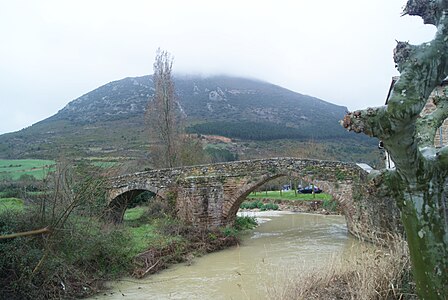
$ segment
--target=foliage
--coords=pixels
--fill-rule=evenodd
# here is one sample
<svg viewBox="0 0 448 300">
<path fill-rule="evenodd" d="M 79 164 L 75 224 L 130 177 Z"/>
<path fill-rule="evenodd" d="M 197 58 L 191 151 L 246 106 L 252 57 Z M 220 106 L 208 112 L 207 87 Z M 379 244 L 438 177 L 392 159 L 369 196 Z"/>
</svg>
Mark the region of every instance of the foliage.
<svg viewBox="0 0 448 300">
<path fill-rule="evenodd" d="M 152 192 L 148 191 L 145 191 L 143 192 L 137 196 L 129 200 L 127 206 L 129 208 L 133 208 L 147 202 L 151 201 L 155 196 L 156 195 Z"/>
<path fill-rule="evenodd" d="M 23 200 L 18 198 L 11 198 L 3 197 L 1 198 L 0 199 L 0 211 L 7 210 L 22 210 L 23 208 Z"/>
<path fill-rule="evenodd" d="M 27 237 L 3 239 L 0 243 L 1 253 L 5 253 L 0 259 L 1 276 L 0 281 L 0 294 L 9 299 L 33 299 L 71 298 L 90 294 L 98 289 L 99 280 L 122 274 L 129 268 L 131 257 L 129 253 L 130 240 L 126 232 L 119 228 L 104 222 L 100 217 L 104 207 L 104 182 L 97 169 L 80 164 L 76 167 L 60 164 L 55 167 L 56 172 L 45 180 L 49 190 L 41 195 L 36 203 L 27 205 L 22 210 L 14 209 L 0 210 L 0 235 L 30 231 L 46 227 L 49 233 L 43 235 L 32 235 Z"/>
<path fill-rule="evenodd" d="M 222 162 L 235 161 L 239 159 L 238 154 L 234 153 L 227 149 L 213 146 L 212 145 L 208 145 L 205 150 L 207 154 L 211 157 L 211 162 L 214 163 Z"/>
<path fill-rule="evenodd" d="M 255 217 L 245 216 L 237 216 L 235 220 L 234 228 L 238 231 L 249 230 L 255 228 L 258 224 Z"/>
<path fill-rule="evenodd" d="M 228 226 L 220 229 L 222 234 L 227 237 L 232 237 L 237 238 L 241 231 L 250 230 L 256 227 L 258 224 L 255 218 L 254 217 L 246 216 L 237 216 L 235 220 L 235 222 L 233 226 Z"/>
<path fill-rule="evenodd" d="M 264 204 L 262 201 L 258 200 L 257 201 L 247 202 L 248 201 L 243 202 L 240 206 L 241 209 L 255 209 L 257 208 L 263 211 L 270 210 L 278 210 L 279 208 L 280 207 L 276 204 L 270 203 Z"/>
<path fill-rule="evenodd" d="M 238 232 L 235 228 L 227 226 L 227 227 L 222 228 L 221 231 L 224 236 L 229 237 L 237 237 L 238 233 Z"/>
<path fill-rule="evenodd" d="M 210 161 L 208 153 L 203 147 L 202 143 L 197 136 L 191 135 L 184 135 L 180 138 L 179 145 L 179 166 L 187 166 L 203 164 L 209 163 Z"/>
<path fill-rule="evenodd" d="M 35 236 L 3 240 L 0 243 L 0 267 L 2 271 L 0 277 L 0 294 L 6 299 L 48 299 L 71 298 L 90 294 L 98 289 L 98 280 L 121 274 L 128 269 L 130 260 L 129 253 L 129 239 L 123 230 L 113 227 L 106 227 L 100 221 L 90 217 L 82 217 L 72 213 L 58 228 L 53 228 L 49 236 Z M 31 230 L 48 225 L 50 223 L 44 220 L 38 207 L 33 206 L 23 210 L 0 210 L 0 235 Z"/>
<path fill-rule="evenodd" d="M 276 204 L 272 203 L 266 203 L 268 204 L 263 204 L 263 205 L 260 209 L 261 211 L 272 210 L 278 210 L 279 208 L 280 207 Z"/>
<path fill-rule="evenodd" d="M 322 208 L 323 208 L 328 211 L 335 212 L 339 211 L 338 210 L 338 203 L 335 201 L 331 199 L 325 199 L 322 204 Z"/>
<path fill-rule="evenodd" d="M 311 195 L 313 194 L 304 194 L 296 193 L 290 190 L 291 191 L 282 191 L 280 194 L 280 191 L 263 191 L 249 194 L 247 198 L 252 199 L 268 199 L 289 200 L 331 200 L 332 198 L 331 194 L 322 193 Z"/>
</svg>

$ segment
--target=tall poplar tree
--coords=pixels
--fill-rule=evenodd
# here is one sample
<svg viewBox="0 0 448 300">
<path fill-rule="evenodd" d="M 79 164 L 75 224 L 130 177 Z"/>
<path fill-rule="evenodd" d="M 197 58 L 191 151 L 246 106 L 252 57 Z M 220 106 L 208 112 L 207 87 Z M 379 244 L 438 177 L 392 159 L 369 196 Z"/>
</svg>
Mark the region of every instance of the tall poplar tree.
<svg viewBox="0 0 448 300">
<path fill-rule="evenodd" d="M 159 48 L 156 54 L 155 61 L 153 66 L 154 70 L 153 78 L 154 88 L 154 94 L 148 104 L 146 114 L 147 121 L 149 125 L 151 138 L 154 143 L 150 150 L 153 158 L 153 162 L 156 167 L 175 167 L 178 163 L 179 122 L 176 114 L 177 107 L 174 83 L 172 74 L 173 58 L 167 51 L 163 51 Z"/>
</svg>

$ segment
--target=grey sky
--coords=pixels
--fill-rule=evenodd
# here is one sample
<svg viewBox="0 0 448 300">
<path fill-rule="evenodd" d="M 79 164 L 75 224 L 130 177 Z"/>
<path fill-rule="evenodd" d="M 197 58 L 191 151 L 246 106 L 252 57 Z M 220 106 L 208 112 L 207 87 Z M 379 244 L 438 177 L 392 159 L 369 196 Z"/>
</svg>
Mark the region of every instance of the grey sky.
<svg viewBox="0 0 448 300">
<path fill-rule="evenodd" d="M 396 40 L 410 41 L 415 44 L 431 40 L 435 32 L 434 27 L 424 25 L 418 17 L 400 16 L 405 0 L 255 0 L 228 0 L 224 1 L 202 0 L 115 1 L 111 0 L 42 0 L 36 1 L 0 0 L 0 96 L 1 106 L 0 133 L 18 130 L 54 114 L 72 100 L 103 84 L 126 77 L 151 74 L 156 49 L 160 47 L 172 53 L 175 58 L 174 71 L 180 73 L 211 74 L 217 73 L 251 77 L 274 83 L 294 91 L 314 96 L 353 109 L 383 105 L 391 76 L 396 75 L 392 55 Z"/>
</svg>

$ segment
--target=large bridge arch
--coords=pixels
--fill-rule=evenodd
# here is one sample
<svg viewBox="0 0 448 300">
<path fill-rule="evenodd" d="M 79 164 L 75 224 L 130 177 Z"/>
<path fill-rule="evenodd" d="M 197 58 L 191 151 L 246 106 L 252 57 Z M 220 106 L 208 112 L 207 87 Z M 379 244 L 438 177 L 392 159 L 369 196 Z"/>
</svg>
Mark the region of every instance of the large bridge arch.
<svg viewBox="0 0 448 300">
<path fill-rule="evenodd" d="M 343 215 L 348 215 L 350 212 L 350 208 L 347 204 L 352 196 L 352 182 L 338 181 L 333 182 L 324 180 L 320 180 L 308 175 L 303 175 L 303 173 L 292 171 L 282 171 L 276 174 L 266 174 L 256 178 L 251 178 L 234 192 L 234 197 L 230 197 L 227 200 L 230 204 L 228 211 L 223 211 L 223 219 L 229 224 L 233 224 L 240 206 L 245 200 L 249 194 L 261 186 L 275 179 L 283 177 L 298 178 L 306 182 L 315 184 L 323 189 L 326 193 L 331 195 L 336 202 L 340 205 Z"/>
</svg>

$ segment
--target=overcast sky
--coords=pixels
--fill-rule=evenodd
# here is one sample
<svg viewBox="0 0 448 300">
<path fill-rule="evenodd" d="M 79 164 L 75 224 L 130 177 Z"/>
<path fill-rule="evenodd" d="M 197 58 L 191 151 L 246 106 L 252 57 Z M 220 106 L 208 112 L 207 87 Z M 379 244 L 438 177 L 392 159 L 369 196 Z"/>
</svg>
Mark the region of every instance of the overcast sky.
<svg viewBox="0 0 448 300">
<path fill-rule="evenodd" d="M 417 44 L 431 40 L 435 32 L 434 27 L 423 24 L 419 17 L 399 17 L 406 0 L 228 0 L 224 1 L 204 0 L 125 0 L 120 1 L 106 0 L 42 0 L 36 1 L 0 0 L 0 133 L 15 131 L 33 124 L 54 114 L 72 100 L 106 83 L 123 78 L 151 74 L 157 47 L 170 51 L 175 58 L 173 69 L 176 73 L 213 74 L 229 74 L 260 79 L 340 105 L 346 106 L 351 110 L 384 104 L 391 77 L 398 74 L 395 70 L 392 55 L 397 39 Z"/>
</svg>

